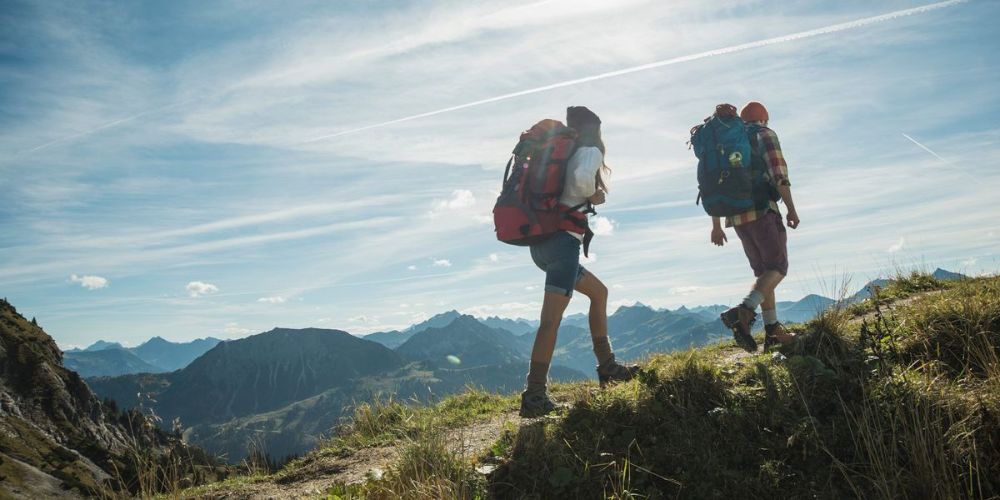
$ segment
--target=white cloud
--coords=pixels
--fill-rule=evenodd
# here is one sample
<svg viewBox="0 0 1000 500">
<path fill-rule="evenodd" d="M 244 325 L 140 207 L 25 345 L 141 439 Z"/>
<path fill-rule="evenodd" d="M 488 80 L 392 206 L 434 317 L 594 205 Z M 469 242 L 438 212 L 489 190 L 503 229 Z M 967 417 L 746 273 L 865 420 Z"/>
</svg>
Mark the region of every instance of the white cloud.
<svg viewBox="0 0 1000 500">
<path fill-rule="evenodd" d="M 527 291 L 533 291 L 537 289 L 537 287 L 535 286 L 526 286 L 525 289 Z"/>
<path fill-rule="evenodd" d="M 433 261 L 433 266 L 438 267 L 451 267 L 452 263 L 447 259 L 438 259 Z"/>
<path fill-rule="evenodd" d="M 72 282 L 79 283 L 84 288 L 91 290 L 106 288 L 109 284 L 109 280 L 103 277 L 90 275 L 80 276 L 74 274 L 69 277 Z"/>
<path fill-rule="evenodd" d="M 353 317 L 348 320 L 353 323 L 358 323 L 368 325 L 379 324 L 379 318 L 375 316 L 362 315 L 358 315 Z"/>
<path fill-rule="evenodd" d="M 585 256 L 581 253 L 579 261 L 582 264 L 589 264 L 596 263 L 598 259 L 597 253 L 593 252 L 589 252 L 589 256 Z"/>
<path fill-rule="evenodd" d="M 904 237 L 901 237 L 898 242 L 888 247 L 886 251 L 889 253 L 896 253 L 905 248 L 906 242 Z"/>
<path fill-rule="evenodd" d="M 198 297 L 204 295 L 217 293 L 219 289 L 216 285 L 199 281 L 193 281 L 186 284 L 186 289 L 190 297 Z"/>
<path fill-rule="evenodd" d="M 453 190 L 450 198 L 443 200 L 438 200 L 435 204 L 435 210 L 437 211 L 454 210 L 468 208 L 474 205 L 476 200 L 474 194 L 469 190 L 463 189 Z"/>
<path fill-rule="evenodd" d="M 617 223 L 611 219 L 601 216 L 596 216 L 591 221 L 590 227 L 596 236 L 608 236 L 613 235 Z"/>
<path fill-rule="evenodd" d="M 702 288 L 698 286 L 680 286 L 678 287 L 673 287 L 668 290 L 668 293 L 672 295 L 689 295 L 698 292 Z"/>
<path fill-rule="evenodd" d="M 415 271 L 419 268 L 415 265 L 409 265 L 407 268 L 407 270 L 411 271 Z"/>
<path fill-rule="evenodd" d="M 612 284 L 612 289 L 619 290 L 625 289 L 626 288 L 624 285 L 620 284 L 614 284 L 613 286 Z"/>
<path fill-rule="evenodd" d="M 256 300 L 261 303 L 277 304 L 281 304 L 286 302 L 286 298 L 279 296 L 274 296 L 270 297 L 263 297 Z"/>
<path fill-rule="evenodd" d="M 978 259 L 974 257 L 971 257 L 961 262 L 961 265 L 965 267 L 970 267 L 975 265 L 978 261 Z"/>
<path fill-rule="evenodd" d="M 499 255 L 496 253 L 491 253 L 488 258 L 490 262 L 498 262 L 499 260 Z"/>
</svg>

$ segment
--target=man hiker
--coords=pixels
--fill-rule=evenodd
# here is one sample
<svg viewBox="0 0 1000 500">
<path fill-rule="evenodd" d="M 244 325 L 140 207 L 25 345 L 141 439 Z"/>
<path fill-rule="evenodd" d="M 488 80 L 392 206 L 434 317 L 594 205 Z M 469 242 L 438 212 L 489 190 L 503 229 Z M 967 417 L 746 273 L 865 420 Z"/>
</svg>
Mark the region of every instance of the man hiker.
<svg viewBox="0 0 1000 500">
<path fill-rule="evenodd" d="M 724 324 L 733 331 L 737 343 L 747 351 L 754 352 L 757 346 L 751 335 L 751 328 L 756 319 L 756 307 L 761 306 L 765 329 L 764 350 L 778 343 L 785 344 L 793 342 L 794 336 L 787 332 L 777 318 L 776 310 L 775 289 L 788 272 L 787 235 L 775 197 L 781 199 L 787 208 L 787 226 L 796 229 L 800 222 L 792 197 L 786 164 L 775 132 L 767 127 L 769 118 L 767 110 L 761 103 L 751 101 L 740 110 L 740 118 L 746 123 L 751 147 L 752 170 L 763 171 L 762 181 L 755 184 L 754 189 L 772 191 L 768 196 L 755 195 L 755 208 L 726 218 L 726 227 L 733 227 L 740 240 L 756 279 L 751 291 L 740 304 L 722 313 L 721 318 Z M 718 217 L 713 217 L 712 243 L 721 246 L 728 240 Z"/>
</svg>

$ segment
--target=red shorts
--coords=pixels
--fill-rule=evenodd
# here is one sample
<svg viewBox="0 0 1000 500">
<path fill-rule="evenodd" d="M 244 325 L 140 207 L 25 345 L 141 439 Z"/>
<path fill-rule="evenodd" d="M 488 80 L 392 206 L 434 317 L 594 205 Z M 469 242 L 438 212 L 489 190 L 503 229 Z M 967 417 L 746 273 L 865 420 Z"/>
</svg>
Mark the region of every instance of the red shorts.
<svg viewBox="0 0 1000 500">
<path fill-rule="evenodd" d="M 788 265 L 787 252 L 787 233 L 779 214 L 769 211 L 763 216 L 753 221 L 735 226 L 735 230 L 742 243 L 745 252 L 755 276 L 759 277 L 767 271 L 776 271 L 783 275 L 787 274 Z"/>
</svg>

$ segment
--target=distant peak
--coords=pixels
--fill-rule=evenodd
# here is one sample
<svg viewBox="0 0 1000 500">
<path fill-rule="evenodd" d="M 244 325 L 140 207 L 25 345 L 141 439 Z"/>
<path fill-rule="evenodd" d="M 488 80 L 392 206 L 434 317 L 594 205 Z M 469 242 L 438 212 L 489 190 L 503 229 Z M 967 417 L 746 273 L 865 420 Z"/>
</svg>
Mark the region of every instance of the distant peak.
<svg viewBox="0 0 1000 500">
<path fill-rule="evenodd" d="M 95 351 L 111 349 L 125 349 L 120 343 L 98 340 L 83 350 L 90 351 Z"/>
<path fill-rule="evenodd" d="M 654 311 L 651 307 L 641 303 L 642 302 L 637 302 L 631 306 L 627 305 L 622 305 L 617 309 L 615 314 L 620 312 L 635 311 L 645 311 L 643 310 Z"/>
<path fill-rule="evenodd" d="M 954 280 L 963 279 L 968 277 L 960 273 L 957 273 L 940 268 L 937 268 L 932 274 L 933 277 L 940 280 Z"/>
<path fill-rule="evenodd" d="M 470 315 L 462 315 L 458 315 L 450 324 L 468 324 L 472 323 L 481 324 L 478 319 Z"/>
</svg>

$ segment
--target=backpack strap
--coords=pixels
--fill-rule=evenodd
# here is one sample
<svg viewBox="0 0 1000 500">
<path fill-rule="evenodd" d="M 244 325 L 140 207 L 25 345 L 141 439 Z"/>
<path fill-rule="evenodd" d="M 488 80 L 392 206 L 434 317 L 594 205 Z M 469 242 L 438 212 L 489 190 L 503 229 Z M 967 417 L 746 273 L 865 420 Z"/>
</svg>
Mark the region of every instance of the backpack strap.
<svg viewBox="0 0 1000 500">
<path fill-rule="evenodd" d="M 778 201 L 780 196 L 772 183 L 766 180 L 770 174 L 768 168 L 763 159 L 763 154 L 760 148 L 759 133 L 763 130 L 769 130 L 766 126 L 754 124 L 747 125 L 747 133 L 751 148 L 751 161 L 750 165 L 752 176 L 752 189 L 755 208 L 759 210 L 769 208 L 772 201 Z"/>
<path fill-rule="evenodd" d="M 507 185 L 506 184 L 509 178 L 510 170 L 511 172 L 511 167 L 516 156 L 512 154 L 506 165 L 504 174 L 503 179 L 503 185 Z"/>
<path fill-rule="evenodd" d="M 567 209 L 564 215 L 565 218 L 584 230 L 583 237 L 583 253 L 585 257 L 589 257 L 589 247 L 592 240 L 595 235 L 586 221 L 585 217 L 582 219 L 569 216 L 570 213 L 579 211 L 583 214 L 589 214 L 596 215 L 596 211 L 593 205 L 589 200 Z M 579 210 L 584 207 L 587 207 L 586 210 Z"/>
</svg>

